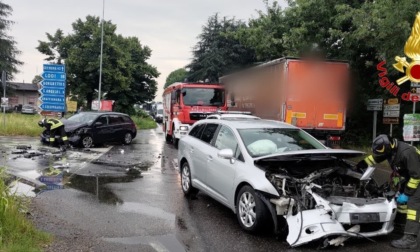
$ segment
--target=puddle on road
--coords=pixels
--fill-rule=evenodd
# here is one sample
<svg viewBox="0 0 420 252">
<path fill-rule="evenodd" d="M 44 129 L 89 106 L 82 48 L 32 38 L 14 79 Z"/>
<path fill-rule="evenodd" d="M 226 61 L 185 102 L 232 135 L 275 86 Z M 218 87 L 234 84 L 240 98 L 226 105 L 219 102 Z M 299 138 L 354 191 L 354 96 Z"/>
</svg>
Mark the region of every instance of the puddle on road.
<svg viewBox="0 0 420 252">
<path fill-rule="evenodd" d="M 103 174 L 100 176 L 88 176 L 73 174 L 68 177 L 63 179 L 66 181 L 66 186 L 75 189 L 89 193 L 97 196 L 99 202 L 114 205 L 118 205 L 124 203 L 121 199 L 107 187 L 107 184 L 112 183 L 124 183 L 131 182 L 135 179 L 141 177 L 141 173 L 137 172 L 136 173 L 132 172 L 133 173 L 119 174 L 112 174 L 107 175 Z"/>
<path fill-rule="evenodd" d="M 173 225 L 175 221 L 175 215 L 169 212 L 164 211 L 160 208 L 154 207 L 147 204 L 140 203 L 134 202 L 124 202 L 123 204 L 118 207 L 118 211 L 122 212 L 126 212 L 135 213 L 166 220 L 167 221 Z"/>
<path fill-rule="evenodd" d="M 185 252 L 186 250 L 182 244 L 178 240 L 175 235 L 169 234 L 168 235 L 152 236 L 139 236 L 131 237 L 109 238 L 101 238 L 105 241 L 111 243 L 117 243 L 127 245 L 137 245 L 141 244 L 150 246 L 157 251 L 162 252 L 169 252 L 167 251 L 176 252 Z"/>
</svg>

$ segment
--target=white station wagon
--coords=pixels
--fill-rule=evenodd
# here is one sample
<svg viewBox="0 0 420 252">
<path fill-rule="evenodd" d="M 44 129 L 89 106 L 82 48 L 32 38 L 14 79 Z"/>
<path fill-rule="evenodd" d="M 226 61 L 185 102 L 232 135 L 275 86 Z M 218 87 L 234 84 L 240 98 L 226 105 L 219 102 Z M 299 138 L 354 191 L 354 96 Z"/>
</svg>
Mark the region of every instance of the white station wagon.
<svg viewBox="0 0 420 252">
<path fill-rule="evenodd" d="M 370 178 L 375 168 L 370 167 L 366 170 L 356 170 L 353 164 L 345 159 L 365 155 L 360 151 L 330 149 L 304 131 L 291 125 L 279 122 L 252 118 L 227 117 L 223 118 L 202 120 L 193 125 L 187 136 L 181 139 L 179 143 L 178 157 L 181 176 L 181 186 L 185 195 L 195 194 L 200 190 L 230 208 L 236 214 L 240 226 L 246 231 L 255 232 L 268 227 L 273 227 L 273 231 L 278 235 L 287 236 L 287 242 L 293 247 L 323 238 L 326 245 L 340 245 L 350 237 L 370 237 L 388 234 L 393 231 L 393 223 L 396 213 L 396 205 L 394 197 L 389 195 Z"/>
</svg>

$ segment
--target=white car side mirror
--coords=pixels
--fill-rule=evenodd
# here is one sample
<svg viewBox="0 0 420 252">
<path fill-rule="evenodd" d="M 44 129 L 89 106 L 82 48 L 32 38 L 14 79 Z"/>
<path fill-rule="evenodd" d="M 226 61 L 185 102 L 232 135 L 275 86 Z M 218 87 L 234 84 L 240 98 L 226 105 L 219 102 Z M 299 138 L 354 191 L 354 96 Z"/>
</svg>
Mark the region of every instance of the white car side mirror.
<svg viewBox="0 0 420 252">
<path fill-rule="evenodd" d="M 230 149 L 223 149 L 218 152 L 218 156 L 225 159 L 232 159 L 234 156 L 234 154 L 232 150 Z"/>
</svg>

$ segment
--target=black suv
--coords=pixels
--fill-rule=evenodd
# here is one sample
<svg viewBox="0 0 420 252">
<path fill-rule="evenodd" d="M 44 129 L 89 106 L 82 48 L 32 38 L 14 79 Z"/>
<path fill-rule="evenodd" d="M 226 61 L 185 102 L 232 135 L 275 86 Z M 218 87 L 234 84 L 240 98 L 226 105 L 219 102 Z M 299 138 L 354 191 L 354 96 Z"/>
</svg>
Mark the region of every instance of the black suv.
<svg viewBox="0 0 420 252">
<path fill-rule="evenodd" d="M 136 126 L 132 119 L 126 114 L 114 112 L 82 112 L 72 116 L 67 119 L 61 119 L 65 126 L 65 130 L 69 138 L 69 142 L 73 145 L 88 148 L 98 144 L 113 142 L 120 142 L 129 145 L 136 136 L 137 132 Z M 41 141 L 47 143 L 49 142 L 49 135 L 44 131 L 41 135 Z"/>
</svg>

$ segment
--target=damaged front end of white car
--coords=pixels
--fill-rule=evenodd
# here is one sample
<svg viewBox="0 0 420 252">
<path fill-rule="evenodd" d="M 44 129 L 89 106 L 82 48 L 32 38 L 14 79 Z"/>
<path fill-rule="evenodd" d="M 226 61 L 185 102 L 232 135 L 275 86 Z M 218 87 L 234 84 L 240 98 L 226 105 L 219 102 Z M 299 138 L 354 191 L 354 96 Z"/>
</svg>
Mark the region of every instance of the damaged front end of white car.
<svg viewBox="0 0 420 252">
<path fill-rule="evenodd" d="M 287 233 L 287 241 L 293 248 L 317 240 L 321 240 L 321 247 L 336 246 L 343 245 L 346 240 L 352 237 L 361 238 L 366 238 L 389 234 L 393 229 L 393 222 L 395 218 L 397 206 L 394 197 L 394 193 L 388 190 L 386 186 L 378 186 L 375 181 L 371 178 L 374 168 L 370 167 L 364 171 L 357 171 L 344 158 L 357 156 L 364 153 L 359 152 L 339 150 L 331 150 L 327 151 L 317 151 L 302 153 L 288 153 L 288 155 L 265 157 L 255 161 L 256 165 L 265 170 L 267 178 L 279 193 L 280 197 L 270 199 L 269 207 L 274 221 L 274 225 L 277 233 Z"/>
</svg>

